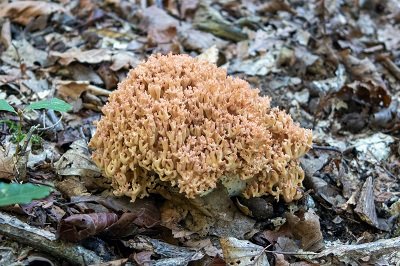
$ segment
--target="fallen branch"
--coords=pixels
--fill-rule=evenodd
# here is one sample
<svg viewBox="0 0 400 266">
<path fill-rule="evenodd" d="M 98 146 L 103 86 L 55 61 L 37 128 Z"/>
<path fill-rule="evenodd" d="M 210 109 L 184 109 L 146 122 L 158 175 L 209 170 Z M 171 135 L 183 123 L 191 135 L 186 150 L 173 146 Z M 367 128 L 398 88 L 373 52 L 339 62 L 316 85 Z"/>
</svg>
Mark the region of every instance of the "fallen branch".
<svg viewBox="0 0 400 266">
<path fill-rule="evenodd" d="M 21 221 L 17 218 L 4 213 L 0 212 L 0 234 L 24 244 L 28 245 L 36 249 L 50 254 L 57 258 L 62 258 L 74 265 L 100 264 L 103 260 L 92 251 L 86 249 L 81 246 L 56 239 L 55 235 L 51 232 L 33 227 Z"/>
</svg>

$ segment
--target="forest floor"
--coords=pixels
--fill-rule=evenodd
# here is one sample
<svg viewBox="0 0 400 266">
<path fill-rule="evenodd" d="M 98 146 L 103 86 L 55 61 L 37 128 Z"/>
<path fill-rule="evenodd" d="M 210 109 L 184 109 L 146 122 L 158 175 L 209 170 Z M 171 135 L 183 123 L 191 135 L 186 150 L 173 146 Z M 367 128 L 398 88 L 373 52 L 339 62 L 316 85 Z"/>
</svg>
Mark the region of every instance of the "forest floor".
<svg viewBox="0 0 400 266">
<path fill-rule="evenodd" d="M 400 265 L 400 3 L 396 0 L 335 1 L 275 0 L 270 1 L 248 0 L 239 1 L 225 0 L 136 1 L 132 0 L 61 0 L 52 2 L 38 1 L 0 1 L 0 98 L 19 111 L 33 102 L 56 97 L 72 105 L 72 110 L 65 112 L 51 110 L 14 112 L 1 112 L 0 181 L 49 185 L 54 190 L 47 198 L 0 208 L 0 265 L 225 265 Z M 267 196 L 248 200 L 238 197 L 222 203 L 235 208 L 230 214 L 248 218 L 230 221 L 214 233 L 200 234 L 190 231 L 182 223 L 172 227 L 160 222 L 160 209 L 164 199 L 157 194 L 130 204 L 128 198 L 118 198 L 112 195 L 109 182 L 94 164 L 87 146 L 108 96 L 135 66 L 153 54 L 170 52 L 204 56 L 227 70 L 228 74 L 242 78 L 271 98 L 272 105 L 285 109 L 302 127 L 313 129 L 313 147 L 300 161 L 305 172 L 304 195 L 300 200 L 287 204 Z M 23 156 L 17 152 L 17 141 L 23 143 L 27 136 L 31 139 Z"/>
</svg>

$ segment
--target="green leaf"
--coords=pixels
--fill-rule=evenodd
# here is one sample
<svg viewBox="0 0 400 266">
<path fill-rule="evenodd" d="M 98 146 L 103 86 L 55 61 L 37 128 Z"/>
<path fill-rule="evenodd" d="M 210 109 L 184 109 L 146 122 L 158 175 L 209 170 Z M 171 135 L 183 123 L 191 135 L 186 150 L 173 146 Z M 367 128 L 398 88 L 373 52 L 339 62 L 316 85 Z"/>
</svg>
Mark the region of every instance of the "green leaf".
<svg viewBox="0 0 400 266">
<path fill-rule="evenodd" d="M 5 100 L 4 99 L 0 99 L 0 111 L 6 111 L 10 112 L 17 113 L 13 107 Z"/>
<path fill-rule="evenodd" d="M 30 183 L 23 184 L 13 183 L 9 184 L 5 183 L 0 183 L 0 206 L 5 206 L 15 204 L 25 204 L 30 202 L 35 199 L 40 199 L 45 197 L 49 195 L 52 190 L 50 187 L 30 184 Z"/>
<path fill-rule="evenodd" d="M 60 99 L 56 98 L 51 98 L 53 99 L 44 100 L 32 103 L 30 103 L 27 107 L 27 109 L 48 109 L 57 111 L 62 112 L 66 112 L 72 109 L 72 106 L 64 101 Z"/>
</svg>

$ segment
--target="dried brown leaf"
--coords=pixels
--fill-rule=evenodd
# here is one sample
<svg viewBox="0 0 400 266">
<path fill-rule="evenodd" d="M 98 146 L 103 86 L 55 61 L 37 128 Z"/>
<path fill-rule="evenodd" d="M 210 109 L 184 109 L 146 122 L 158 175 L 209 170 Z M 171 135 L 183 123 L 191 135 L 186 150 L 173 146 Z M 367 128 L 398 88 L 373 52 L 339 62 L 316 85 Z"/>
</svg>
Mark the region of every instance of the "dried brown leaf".
<svg viewBox="0 0 400 266">
<path fill-rule="evenodd" d="M 9 17 L 12 21 L 16 22 L 25 26 L 29 24 L 33 19 L 39 16 L 45 15 L 49 15 L 55 12 L 65 12 L 66 10 L 60 5 L 56 3 L 52 3 L 43 1 L 17 1 L 9 3 L 4 3 L 0 4 L 0 17 Z"/>
<path fill-rule="evenodd" d="M 319 251 L 324 247 L 322 234 L 320 226 L 319 219 L 318 215 L 316 214 L 311 209 L 303 214 L 297 216 L 291 213 L 286 213 L 286 218 L 289 225 L 295 238 L 299 239 L 301 242 L 301 248 L 304 250 L 315 251 Z"/>
<path fill-rule="evenodd" d="M 103 231 L 110 226 L 115 223 L 118 219 L 117 215 L 113 213 L 94 213 L 90 214 L 80 214 L 72 215 L 66 218 L 61 221 L 58 230 L 58 234 L 61 239 L 73 242 L 79 241 L 86 238 L 97 234 Z"/>
<path fill-rule="evenodd" d="M 170 16 L 163 10 L 155 6 L 147 7 L 143 12 L 143 18 L 140 24 L 140 28 L 147 33 L 148 39 L 149 37 L 150 42 L 154 42 L 159 44 L 162 43 L 166 43 L 171 42 L 173 38 L 177 35 L 177 28 L 179 24 L 177 20 Z"/>
<path fill-rule="evenodd" d="M 389 92 L 385 87 L 381 86 L 373 80 L 369 80 L 364 82 L 356 81 L 353 82 L 344 86 L 338 91 L 336 95 L 346 101 L 354 100 L 355 99 L 362 102 L 376 106 L 380 106 L 382 105 L 386 107 L 390 105 L 391 101 L 391 96 Z"/>
<path fill-rule="evenodd" d="M 96 64 L 107 61 L 111 61 L 112 57 L 109 51 L 105 49 L 94 49 L 85 51 L 79 50 L 80 49 L 74 47 L 63 53 L 54 51 L 50 52 L 50 56 L 56 58 L 61 65 L 67 65 L 73 62 L 77 61 L 81 63 Z"/>
</svg>

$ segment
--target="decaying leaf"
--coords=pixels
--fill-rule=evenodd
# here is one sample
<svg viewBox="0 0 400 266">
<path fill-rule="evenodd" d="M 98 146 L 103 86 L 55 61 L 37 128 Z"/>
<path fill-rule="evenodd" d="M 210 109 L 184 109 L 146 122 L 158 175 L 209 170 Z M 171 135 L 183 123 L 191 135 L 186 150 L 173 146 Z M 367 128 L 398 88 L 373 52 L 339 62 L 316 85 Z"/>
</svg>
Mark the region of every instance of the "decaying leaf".
<svg viewBox="0 0 400 266">
<path fill-rule="evenodd" d="M 381 86 L 375 82 L 371 80 L 365 82 L 355 81 L 342 87 L 337 93 L 337 95 L 345 100 L 354 100 L 355 97 L 360 101 L 377 106 L 384 106 L 386 107 L 390 105 L 391 100 L 391 96 L 385 87 Z"/>
<path fill-rule="evenodd" d="M 252 265 L 257 266 L 268 266 L 270 265 L 263 247 L 254 244 L 246 240 L 239 240 L 233 237 L 229 237 L 220 239 L 221 246 L 223 253 L 225 262 L 229 265 L 248 266 Z"/>
<path fill-rule="evenodd" d="M 25 64 L 29 68 L 34 67 L 39 65 L 43 67 L 47 65 L 48 57 L 47 53 L 43 51 L 36 48 L 26 40 L 22 39 L 23 40 L 13 40 L 12 43 L 14 45 L 10 45 L 6 51 L 1 54 L 1 60 L 8 64 L 19 68 L 21 64 Z"/>
<path fill-rule="evenodd" d="M 144 236 L 138 236 L 124 243 L 128 246 L 128 247 L 143 251 L 149 251 L 160 256 L 162 258 L 155 260 L 151 260 L 151 265 L 156 265 L 160 266 L 165 265 L 170 265 L 183 266 L 187 265 L 190 261 L 194 261 L 200 259 L 204 256 L 203 252 L 189 249 L 190 248 L 176 246 L 169 244 L 159 240 L 154 239 Z M 148 259 L 149 257 L 149 253 L 146 257 Z M 143 258 L 139 260 L 142 261 Z"/>
<path fill-rule="evenodd" d="M 55 164 L 55 167 L 57 171 L 57 174 L 65 176 L 72 176 L 93 177 L 100 176 L 101 172 L 95 165 L 91 160 L 89 151 L 87 145 L 86 141 L 82 140 L 78 140 L 71 144 L 71 149 L 66 152 Z"/>
<path fill-rule="evenodd" d="M 148 35 L 150 42 L 161 43 L 167 43 L 171 41 L 177 34 L 177 28 L 179 24 L 177 20 L 170 16 L 163 10 L 155 6 L 150 6 L 144 10 L 143 15 L 143 19 L 140 26 Z"/>
<path fill-rule="evenodd" d="M 1 147 L 0 148 L 0 178 L 2 178 L 12 180 L 14 177 L 14 173 L 15 165 L 14 160 L 13 153 L 8 150 L 6 150 Z"/>
<path fill-rule="evenodd" d="M 202 60 L 205 60 L 214 64 L 216 64 L 218 60 L 218 54 L 219 52 L 215 45 L 206 50 L 197 57 L 198 58 Z"/>
<path fill-rule="evenodd" d="M 86 81 L 75 81 L 61 80 L 56 82 L 55 83 L 56 89 L 59 96 L 64 99 L 68 100 L 69 99 L 73 101 L 76 101 L 81 96 L 83 92 L 88 91 L 92 93 L 93 95 L 104 96 L 108 96 L 111 92 L 109 91 L 93 85 Z"/>
<path fill-rule="evenodd" d="M 318 215 L 310 209 L 308 211 L 298 216 L 290 213 L 286 213 L 286 218 L 289 225 L 292 230 L 291 231 L 295 238 L 301 240 L 301 248 L 304 250 L 315 251 L 319 251 L 324 247 L 322 234 L 320 226 L 319 219 Z"/>
<path fill-rule="evenodd" d="M 55 12 L 64 12 L 66 11 L 64 7 L 56 3 L 47 2 L 43 1 L 15 1 L 17 2 L 5 3 L 0 4 L 0 17 L 8 17 L 12 20 L 23 25 L 27 25 L 35 18 L 39 16 L 45 15 L 49 15 Z"/>
<path fill-rule="evenodd" d="M 368 177 L 363 186 L 361 192 L 357 205 L 354 211 L 359 215 L 361 219 L 369 224 L 378 228 L 382 230 L 388 229 L 384 223 L 379 223 L 377 215 L 376 210 L 374 199 L 374 193 L 373 182 L 372 177 Z"/>
<path fill-rule="evenodd" d="M 118 218 L 116 214 L 112 213 L 92 213 L 90 214 L 78 214 L 72 215 L 62 220 L 61 221 L 58 230 L 58 234 L 60 238 L 72 242 L 76 242 L 99 233 L 106 229 L 108 227 L 117 222 Z"/>
<path fill-rule="evenodd" d="M 373 163 L 380 162 L 388 158 L 390 154 L 390 144 L 394 143 L 393 137 L 389 135 L 381 133 L 377 133 L 370 136 L 361 135 L 351 141 L 351 143 L 359 154 L 360 159 L 369 161 Z"/>
<path fill-rule="evenodd" d="M 67 51 L 62 53 L 53 51 L 49 55 L 55 58 L 56 58 L 61 65 L 68 65 L 71 63 L 76 61 L 81 63 L 96 64 L 107 61 L 111 61 L 112 59 L 111 55 L 109 50 L 103 49 L 95 49 L 83 51 L 77 48 L 72 48 Z"/>
</svg>

